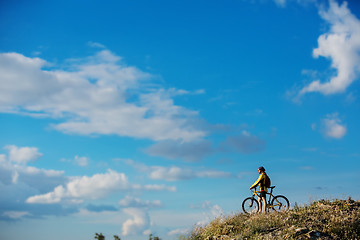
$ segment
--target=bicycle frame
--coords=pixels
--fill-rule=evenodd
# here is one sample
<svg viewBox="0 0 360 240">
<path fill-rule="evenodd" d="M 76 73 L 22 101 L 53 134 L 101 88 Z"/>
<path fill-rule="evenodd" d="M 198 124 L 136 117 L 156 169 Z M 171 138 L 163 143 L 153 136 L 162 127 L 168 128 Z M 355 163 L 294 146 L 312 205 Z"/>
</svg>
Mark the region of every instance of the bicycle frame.
<svg viewBox="0 0 360 240">
<path fill-rule="evenodd" d="M 268 192 L 265 194 L 269 195 L 268 201 L 267 202 L 267 206 L 270 206 L 271 205 L 271 201 L 274 197 L 273 193 L 272 195 L 273 189 L 274 188 L 276 187 L 274 186 L 275 187 L 270 187 L 271 190 L 270 193 Z M 253 197 L 254 199 L 256 195 L 259 198 L 261 198 L 259 194 L 260 194 L 260 191 L 256 191 L 258 190 L 255 187 L 253 194 L 252 198 Z"/>
<path fill-rule="evenodd" d="M 274 186 L 267 188 L 270 189 L 270 192 L 265 193 L 270 196 L 269 197 L 266 205 L 266 209 L 270 209 L 276 211 L 277 211 L 276 208 L 281 209 L 283 206 L 288 208 L 289 204 L 287 199 L 286 198 L 286 197 L 278 195 L 278 196 L 274 196 L 273 193 L 273 189 L 276 187 Z M 255 198 L 255 195 L 260 198 L 260 191 L 258 191 L 257 192 L 256 187 L 253 194 L 253 198 Z M 282 197 L 286 199 L 287 202 L 288 203 L 284 205 L 281 201 L 278 200 L 279 197 L 282 198 Z M 261 201 L 259 201 L 260 207 L 261 205 Z"/>
</svg>

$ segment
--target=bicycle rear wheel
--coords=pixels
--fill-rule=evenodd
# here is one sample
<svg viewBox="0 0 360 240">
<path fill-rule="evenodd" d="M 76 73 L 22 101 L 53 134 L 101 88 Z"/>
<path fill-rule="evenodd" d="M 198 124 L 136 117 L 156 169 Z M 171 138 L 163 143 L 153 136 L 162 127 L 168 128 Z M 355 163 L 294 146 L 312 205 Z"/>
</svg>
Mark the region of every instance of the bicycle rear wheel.
<svg viewBox="0 0 360 240">
<path fill-rule="evenodd" d="M 250 214 L 257 213 L 259 210 L 259 205 L 258 201 L 255 198 L 249 197 L 245 199 L 242 204 L 242 208 L 244 212 L 245 213 Z"/>
<path fill-rule="evenodd" d="M 278 212 L 284 212 L 288 210 L 290 205 L 289 201 L 285 196 L 279 195 L 274 197 L 271 203 L 272 207 L 272 209 Z"/>
</svg>

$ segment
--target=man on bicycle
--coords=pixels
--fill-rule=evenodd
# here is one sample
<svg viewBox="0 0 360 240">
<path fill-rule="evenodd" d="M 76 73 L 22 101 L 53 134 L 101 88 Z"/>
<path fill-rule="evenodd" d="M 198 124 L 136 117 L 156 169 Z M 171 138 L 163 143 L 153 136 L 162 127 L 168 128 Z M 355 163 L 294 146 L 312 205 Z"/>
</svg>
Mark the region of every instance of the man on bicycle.
<svg viewBox="0 0 360 240">
<path fill-rule="evenodd" d="M 260 197 L 258 201 L 259 201 L 260 207 L 265 214 L 266 210 L 266 205 L 267 207 L 266 200 L 266 192 L 267 194 L 266 180 L 267 176 L 265 172 L 265 168 L 261 166 L 261 167 L 258 168 L 258 172 L 260 175 L 256 182 L 250 187 L 250 190 L 258 186 L 259 184 L 260 188 Z"/>
</svg>

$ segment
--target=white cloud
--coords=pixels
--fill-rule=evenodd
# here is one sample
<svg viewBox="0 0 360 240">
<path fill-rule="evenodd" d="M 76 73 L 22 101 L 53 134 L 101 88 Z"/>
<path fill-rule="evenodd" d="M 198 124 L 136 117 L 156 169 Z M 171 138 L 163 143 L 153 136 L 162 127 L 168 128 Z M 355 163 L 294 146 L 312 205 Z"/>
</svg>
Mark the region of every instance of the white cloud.
<svg viewBox="0 0 360 240">
<path fill-rule="evenodd" d="M 156 166 L 147 166 L 143 164 L 134 162 L 130 160 L 126 163 L 133 166 L 140 171 L 147 173 L 150 179 L 171 181 L 186 180 L 197 178 L 224 178 L 231 177 L 231 173 L 227 172 L 220 171 L 214 170 L 193 170 L 189 168 L 183 168 L 175 166 L 168 167 Z"/>
<path fill-rule="evenodd" d="M 177 167 L 168 167 L 170 168 L 164 167 L 152 167 L 150 171 L 149 176 L 151 179 L 161 179 L 169 181 L 173 181 L 180 180 L 190 179 L 195 177 L 195 173 L 191 170 L 189 169 L 185 169 Z"/>
<path fill-rule="evenodd" d="M 186 180 L 196 178 L 221 178 L 230 177 L 231 175 L 230 173 L 226 172 L 219 171 L 213 170 L 205 170 L 195 171 L 190 169 L 186 169 L 178 167 L 152 167 L 149 176 L 152 179 L 159 179 L 169 181 Z"/>
<path fill-rule="evenodd" d="M 122 210 L 127 214 L 131 216 L 132 216 L 132 218 L 127 220 L 123 223 L 122 229 L 122 233 L 124 236 L 140 234 L 144 234 L 149 226 L 150 226 L 150 218 L 148 213 L 146 210 L 137 208 L 126 208 Z"/>
<path fill-rule="evenodd" d="M 320 10 L 320 15 L 326 22 L 330 24 L 330 28 L 329 32 L 325 33 L 318 38 L 318 48 L 313 50 L 313 55 L 315 58 L 324 57 L 331 60 L 331 67 L 335 69 L 337 73 L 336 75 L 331 77 L 328 81 L 324 82 L 317 80 L 314 81 L 300 91 L 300 95 L 310 92 L 319 92 L 326 95 L 344 92 L 350 85 L 354 81 L 358 78 L 358 74 L 360 70 L 360 21 L 350 11 L 347 6 L 347 2 L 343 2 L 341 6 L 334 0 L 329 0 L 330 5 L 328 10 Z"/>
<path fill-rule="evenodd" d="M 8 145 L 3 148 L 9 151 L 9 160 L 13 162 L 21 164 L 25 164 L 30 161 L 35 160 L 36 160 L 42 156 L 42 154 L 38 152 L 38 149 L 34 147 L 19 147 L 12 145 Z"/>
<path fill-rule="evenodd" d="M 98 48 L 102 48 L 105 49 L 106 47 L 106 46 L 102 44 L 97 42 L 89 41 L 88 44 L 90 47 Z"/>
<path fill-rule="evenodd" d="M 125 198 L 119 201 L 119 204 L 120 206 L 130 208 L 128 207 L 137 208 L 152 208 L 161 207 L 162 205 L 161 201 L 160 200 L 148 201 L 150 200 L 142 201 L 141 199 L 132 197 L 133 196 L 126 196 Z"/>
<path fill-rule="evenodd" d="M 25 202 L 28 197 L 42 192 L 46 192 L 50 191 L 60 184 L 64 183 L 68 178 L 64 176 L 64 171 L 60 171 L 49 169 L 43 169 L 26 165 L 32 160 L 36 159 L 41 156 L 35 148 L 31 147 L 26 147 L 8 146 L 4 149 L 8 150 L 8 154 L 4 154 L 0 155 L 0 190 L 1 194 L 0 201 L 3 207 L 0 211 L 0 217 L 8 221 L 22 219 L 20 218 L 31 216 L 37 217 L 47 215 L 65 215 L 74 212 L 74 208 L 63 208 L 60 206 L 48 206 L 44 207 L 34 206 L 30 206 Z"/>
<path fill-rule="evenodd" d="M 16 184 L 18 182 L 19 174 L 17 171 L 14 171 L 12 174 L 12 183 Z"/>
<path fill-rule="evenodd" d="M 3 216 L 10 217 L 8 218 L 15 219 L 19 219 L 25 216 L 29 216 L 32 215 L 28 212 L 24 211 L 5 211 L 3 214 Z"/>
<path fill-rule="evenodd" d="M 76 155 L 75 156 L 73 159 L 67 159 L 63 158 L 59 161 L 65 162 L 69 162 L 79 166 L 84 167 L 88 166 L 89 162 L 90 159 L 87 157 L 83 157 Z"/>
<path fill-rule="evenodd" d="M 14 184 L 25 184 L 30 187 L 41 191 L 43 190 L 47 190 L 64 181 L 64 171 L 60 171 L 48 169 L 42 169 L 31 166 L 26 166 L 30 161 L 34 161 L 42 156 L 42 154 L 38 152 L 38 149 L 34 147 L 19 147 L 12 145 L 8 145 L 3 148 L 8 151 L 8 155 L 0 155 L 0 182 L 7 185 Z"/>
<path fill-rule="evenodd" d="M 43 194 L 32 196 L 25 201 L 28 203 L 39 203 L 43 204 L 64 203 L 81 203 L 85 200 L 90 200 L 104 198 L 113 193 L 120 191 L 133 190 L 160 191 L 169 191 L 173 192 L 176 191 L 176 187 L 163 185 L 150 184 L 142 186 L 138 184 L 131 184 L 124 173 L 119 173 L 113 170 L 109 169 L 105 174 L 96 174 L 90 177 L 86 176 L 76 177 L 71 177 L 69 182 L 64 185 L 59 185 L 53 189 L 53 191 Z"/>
<path fill-rule="evenodd" d="M 187 91 L 172 89 L 166 90 L 149 82 L 152 76 L 134 67 L 125 65 L 120 58 L 108 50 L 102 50 L 94 56 L 83 59 L 70 59 L 68 69 L 57 69 L 53 65 L 51 70 L 43 70 L 49 65 L 46 61 L 39 58 L 29 58 L 17 53 L 0 53 L 0 111 L 19 114 L 25 114 L 36 117 L 48 117 L 57 118 L 62 122 L 52 125 L 53 128 L 66 133 L 73 133 L 86 135 L 93 134 L 113 134 L 138 138 L 146 138 L 158 141 L 170 139 L 174 140 L 189 141 L 203 137 L 205 132 L 198 129 L 191 121 L 196 118 L 198 113 L 174 104 L 172 97 L 187 94 Z"/>
<path fill-rule="evenodd" d="M 88 163 L 89 159 L 86 157 L 80 157 L 76 155 L 74 161 L 75 159 L 75 163 L 80 166 L 84 166 L 83 167 L 88 165 Z"/>
<path fill-rule="evenodd" d="M 29 197 L 26 201 L 28 203 L 58 203 L 62 201 L 66 201 L 70 202 L 79 203 L 86 199 L 97 199 L 102 198 L 107 196 L 111 193 L 116 191 L 129 189 L 130 185 L 127 178 L 124 173 L 119 173 L 110 169 L 109 169 L 107 173 L 101 174 L 96 174 L 90 177 L 86 176 L 78 177 L 73 177 L 65 186 L 61 185 L 57 186 L 53 191 L 45 194 L 37 195 Z"/>
<path fill-rule="evenodd" d="M 200 222 L 199 220 L 196 225 L 200 226 L 204 226 L 209 223 L 209 222 L 215 218 L 222 216 L 224 213 L 223 209 L 218 205 L 217 204 L 213 204 L 209 201 L 206 201 L 204 202 L 198 206 L 194 205 L 195 206 L 189 206 L 194 209 L 195 209 L 199 208 L 205 210 L 205 212 L 203 212 L 203 218 Z"/>
<path fill-rule="evenodd" d="M 338 113 L 333 113 L 335 114 L 331 114 L 327 115 L 325 119 L 322 119 L 322 131 L 325 136 L 331 138 L 339 139 L 343 138 L 346 134 L 347 133 L 347 129 L 345 125 L 344 126 L 338 116 Z"/>
</svg>

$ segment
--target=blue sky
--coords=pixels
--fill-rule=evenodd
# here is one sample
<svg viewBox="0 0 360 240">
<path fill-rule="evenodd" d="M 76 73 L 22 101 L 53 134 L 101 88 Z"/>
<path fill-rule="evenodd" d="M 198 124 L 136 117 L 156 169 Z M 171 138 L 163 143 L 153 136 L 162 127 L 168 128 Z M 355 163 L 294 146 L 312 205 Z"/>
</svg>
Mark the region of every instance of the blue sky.
<svg viewBox="0 0 360 240">
<path fill-rule="evenodd" d="M 181 234 L 218 216 L 239 212 L 242 200 L 250 194 L 249 187 L 258 177 L 257 168 L 264 165 L 276 188 L 274 193 L 286 195 L 292 203 L 306 204 L 320 198 L 359 198 L 360 136 L 360 95 L 359 91 L 360 55 L 360 5 L 358 1 L 325 0 L 153 1 L 16 1 L 1 1 L 0 8 L 0 192 L 0 235 L 2 239 L 13 240 L 31 237 L 38 239 L 92 239 L 95 232 L 103 232 L 108 239 L 117 234 L 123 239 L 146 239 L 150 232 L 164 239 L 175 239 Z"/>
</svg>

